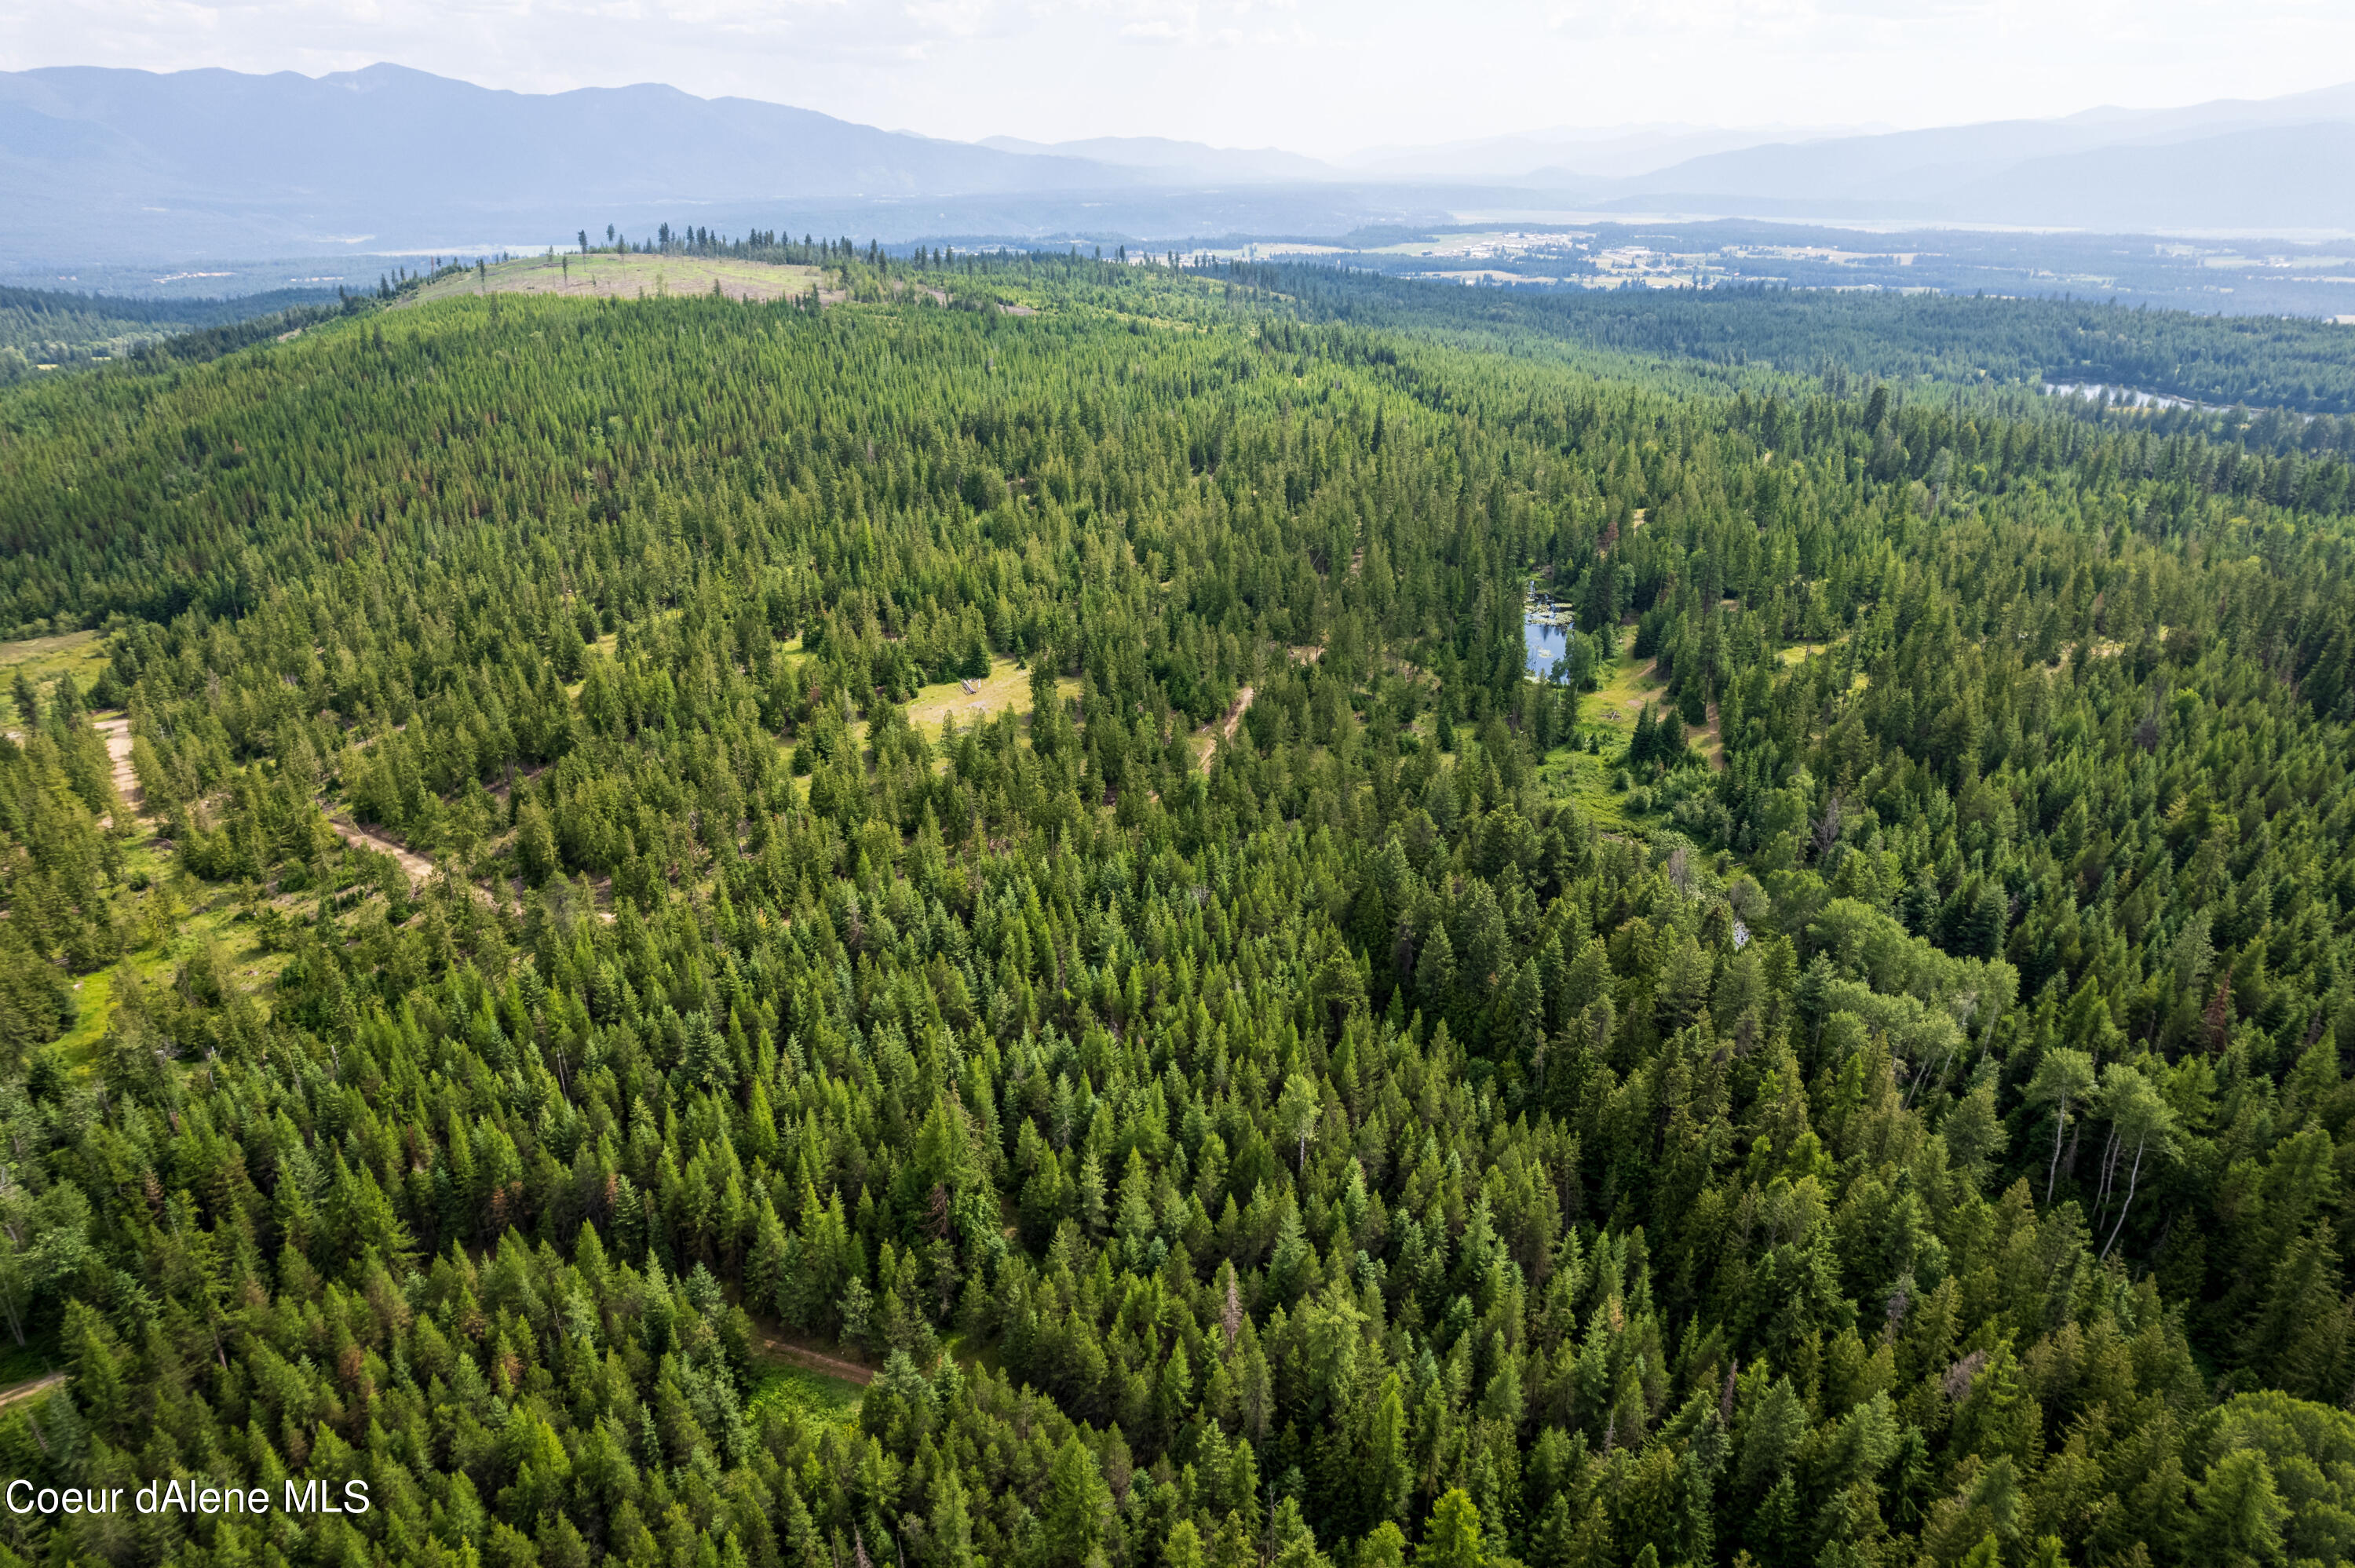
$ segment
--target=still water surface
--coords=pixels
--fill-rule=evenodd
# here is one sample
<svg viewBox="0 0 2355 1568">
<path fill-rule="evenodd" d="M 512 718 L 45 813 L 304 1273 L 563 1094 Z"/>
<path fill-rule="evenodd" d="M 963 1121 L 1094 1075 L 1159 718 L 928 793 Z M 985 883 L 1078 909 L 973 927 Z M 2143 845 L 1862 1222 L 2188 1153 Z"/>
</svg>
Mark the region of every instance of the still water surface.
<svg viewBox="0 0 2355 1568">
<path fill-rule="evenodd" d="M 1572 630 L 1567 612 L 1561 612 L 1562 619 L 1558 624 L 1542 619 L 1534 610 L 1525 617 L 1524 629 L 1526 673 L 1541 679 L 1550 677 L 1558 662 L 1567 656 L 1569 637 Z"/>
</svg>

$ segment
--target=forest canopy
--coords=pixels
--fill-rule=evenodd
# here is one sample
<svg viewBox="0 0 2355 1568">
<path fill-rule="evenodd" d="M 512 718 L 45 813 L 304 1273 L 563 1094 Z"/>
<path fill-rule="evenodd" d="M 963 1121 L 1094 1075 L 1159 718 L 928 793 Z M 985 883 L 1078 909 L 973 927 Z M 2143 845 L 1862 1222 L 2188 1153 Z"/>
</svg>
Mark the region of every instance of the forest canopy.
<svg viewBox="0 0 2355 1568">
<path fill-rule="evenodd" d="M 2355 1552 L 2355 1308 L 2345 1256 L 2355 1039 L 2354 666 L 2346 459 L 2225 428 L 1789 376 L 1721 389 L 1624 360 L 1582 365 L 1391 283 L 1363 322 L 1263 270 L 811 248 L 827 287 L 773 302 L 492 296 L 346 313 L 289 339 L 48 380 L 0 396 L 0 621 L 104 632 L 95 674 L 14 679 L 0 789 L 0 1317 L 26 1387 L 0 1393 L 5 1467 L 48 1487 L 367 1479 L 365 1515 L 0 1517 L 0 1563 L 744 1563 L 780 1568 L 1497 1568 L 2333 1562 Z M 1567 614 L 1563 655 L 1529 677 L 1529 605 Z"/>
</svg>

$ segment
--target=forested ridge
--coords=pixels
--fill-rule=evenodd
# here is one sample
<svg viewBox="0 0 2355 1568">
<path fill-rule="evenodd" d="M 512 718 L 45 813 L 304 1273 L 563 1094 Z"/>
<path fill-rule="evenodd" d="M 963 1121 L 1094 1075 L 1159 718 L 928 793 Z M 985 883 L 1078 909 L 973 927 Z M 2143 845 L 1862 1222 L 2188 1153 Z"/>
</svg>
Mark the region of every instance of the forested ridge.
<svg viewBox="0 0 2355 1568">
<path fill-rule="evenodd" d="M 215 331 L 259 317 L 275 317 L 293 310 L 312 320 L 321 301 L 334 297 L 316 288 L 291 288 L 233 299 L 157 300 L 0 286 L 0 387 L 26 377 L 37 370 L 72 366 L 123 355 L 180 334 Z"/>
<path fill-rule="evenodd" d="M 0 1518 L 0 1562 L 700 1563 L 816 1568 L 1491 1568 L 2336 1562 L 2355 1554 L 2355 1302 L 2342 1250 L 2355 1109 L 2349 468 L 2139 418 L 2014 418 L 1966 398 L 1704 391 L 1330 319 L 1249 271 L 864 256 L 823 249 L 847 303 L 489 297 L 377 312 L 214 358 L 52 379 L 0 397 L 0 621 L 107 629 L 95 686 L 18 681 L 0 773 L 0 1325 L 70 1380 L 0 1409 L 5 1467 L 49 1486 L 367 1478 L 361 1516 Z M 774 1392 L 778 1337 L 877 1368 L 850 1419 Z M 1521 619 L 1530 581 L 1579 612 L 1561 680 L 1525 680 Z M 1025 702 L 918 725 L 911 697 L 1018 665 Z M 91 710 L 128 715 L 138 799 L 121 798 Z M 429 881 L 347 840 L 365 829 L 434 861 Z"/>
<path fill-rule="evenodd" d="M 2330 417 L 2318 427 L 2300 419 L 2301 438 L 2318 449 L 2348 450 L 2347 417 L 2355 413 L 2355 334 L 2335 321 L 2290 316 L 2219 315 L 2076 300 L 1742 285 L 1693 289 L 1446 290 L 1366 272 L 1341 276 L 1312 263 L 1274 263 L 1252 270 L 1322 313 L 1370 324 L 1447 324 L 1451 329 L 1737 367 L 2031 389 L 2054 382 L 2122 387 L 2228 408 L 2235 405 Z"/>
</svg>

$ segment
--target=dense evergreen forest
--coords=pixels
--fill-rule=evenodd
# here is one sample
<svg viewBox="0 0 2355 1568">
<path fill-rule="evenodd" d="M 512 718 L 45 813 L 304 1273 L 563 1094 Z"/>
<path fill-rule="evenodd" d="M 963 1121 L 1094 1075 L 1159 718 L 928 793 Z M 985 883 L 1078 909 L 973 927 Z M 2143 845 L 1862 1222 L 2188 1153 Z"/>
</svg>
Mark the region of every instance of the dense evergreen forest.
<svg viewBox="0 0 2355 1568">
<path fill-rule="evenodd" d="M 807 1568 L 1632 1568 L 2336 1563 L 2355 1552 L 2355 1303 L 2345 1257 L 2355 1123 L 2355 633 L 2346 461 L 2123 415 L 2087 419 L 1808 378 L 1726 391 L 1458 344 L 1448 312 L 1352 325 L 1262 273 L 824 249 L 840 303 L 486 297 L 357 313 L 284 342 L 43 381 L 0 397 L 0 623 L 104 632 L 96 679 L 16 680 L 0 794 L 0 1316 L 29 1387 L 0 1407 L 4 1467 L 48 1487 L 368 1481 L 365 1514 L 0 1516 L 0 1563 L 658 1564 Z M 1578 616 L 1556 679 L 1524 678 L 1523 614 L 1532 584 Z M 778 1359 L 823 1352 L 873 1372 L 854 1408 L 794 1396 Z"/>
</svg>

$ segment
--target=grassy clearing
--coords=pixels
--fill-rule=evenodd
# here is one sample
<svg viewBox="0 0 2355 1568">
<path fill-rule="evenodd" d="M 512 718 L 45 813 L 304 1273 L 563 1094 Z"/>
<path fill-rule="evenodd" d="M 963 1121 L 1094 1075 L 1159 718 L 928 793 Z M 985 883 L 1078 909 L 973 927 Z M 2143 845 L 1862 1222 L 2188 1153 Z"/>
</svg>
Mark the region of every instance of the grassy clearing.
<svg viewBox="0 0 2355 1568">
<path fill-rule="evenodd" d="M 237 908 L 234 888 L 212 887 L 184 878 L 175 887 L 161 857 L 150 844 L 141 844 L 127 856 L 131 871 L 146 873 L 155 886 L 133 897 L 165 901 L 152 912 L 124 909 L 131 918 L 149 917 L 165 935 L 132 951 L 112 967 L 80 978 L 73 994 L 75 1019 L 55 1046 L 70 1070 L 85 1073 L 95 1069 L 98 1051 L 119 1007 L 118 981 L 126 972 L 148 987 L 172 984 L 184 960 L 218 943 L 222 971 L 228 982 L 259 997 L 264 995 L 289 961 L 289 955 L 266 951 L 256 926 Z M 204 902 L 192 909 L 179 900 L 192 891 Z"/>
<path fill-rule="evenodd" d="M 961 729 L 970 728 L 977 722 L 992 719 L 1009 706 L 1026 720 L 1032 707 L 1028 671 L 1018 666 L 1012 659 L 993 658 L 990 673 L 975 683 L 976 690 L 969 694 L 956 680 L 922 687 L 908 705 L 910 725 L 932 741 L 940 738 L 945 720 L 954 715 Z"/>
<path fill-rule="evenodd" d="M 94 683 L 107 659 L 98 631 L 80 631 L 0 643 L 0 684 L 12 683 L 18 671 L 26 673 L 37 684 L 48 688 L 59 676 L 71 673 L 79 688 L 85 692 Z"/>
<path fill-rule="evenodd" d="M 1609 773 L 1618 758 L 1615 751 L 1598 754 L 1562 751 L 1548 758 L 1540 768 L 1540 781 L 1558 794 L 1570 798 L 1587 818 L 1604 830 L 1622 831 L 1630 825 L 1620 797 L 1609 789 Z"/>
<path fill-rule="evenodd" d="M 1579 741 L 1600 741 L 1599 752 L 1561 751 L 1545 760 L 1540 776 L 1550 788 L 1572 800 L 1582 812 L 1606 830 L 1624 831 L 1636 825 L 1625 810 L 1625 797 L 1611 790 L 1609 779 L 1631 741 L 1637 715 L 1648 705 L 1657 713 L 1668 704 L 1667 683 L 1658 675 L 1656 661 L 1636 661 L 1614 639 L 1614 658 L 1604 668 L 1602 686 L 1580 698 Z M 1723 748 L 1712 708 L 1710 726 L 1689 733 L 1690 741 L 1715 766 L 1721 766 Z"/>
<path fill-rule="evenodd" d="M 73 1025 L 55 1044 L 69 1065 L 78 1069 L 89 1065 L 112 1021 L 116 1004 L 113 990 L 116 970 L 111 968 L 81 978 L 73 993 L 75 1014 Z"/>
<path fill-rule="evenodd" d="M 774 1405 L 822 1421 L 854 1425 L 858 1418 L 864 1391 L 858 1384 L 792 1362 L 766 1361 L 747 1403 L 747 1415 L 756 1415 L 764 1406 Z"/>
<path fill-rule="evenodd" d="M 980 721 L 991 720 L 1010 706 L 1026 724 L 1033 706 L 1028 671 L 1007 657 L 993 658 L 990 674 L 975 683 L 976 690 L 968 694 L 958 681 L 940 683 L 922 687 L 908 705 L 909 723 L 929 740 L 938 741 L 948 718 L 954 715 L 960 729 L 968 729 Z M 1080 694 L 1080 682 L 1060 677 L 1055 684 L 1059 696 L 1069 698 Z"/>
<path fill-rule="evenodd" d="M 1615 656 L 1599 690 L 1581 697 L 1581 736 L 1595 731 L 1603 736 L 1606 756 L 1623 751 L 1633 733 L 1637 715 L 1646 705 L 1653 706 L 1657 714 L 1668 701 L 1666 680 L 1658 673 L 1657 661 L 1639 662 L 1623 653 Z M 1692 743 L 1714 767 L 1722 767 L 1723 747 L 1716 708 L 1711 705 L 1706 726 L 1689 731 Z"/>
<path fill-rule="evenodd" d="M 553 258 L 527 258 L 489 266 L 485 271 L 447 278 L 421 289 L 413 303 L 491 293 L 559 294 L 582 298 L 658 296 L 664 294 L 710 294 L 716 283 L 722 293 L 734 300 L 765 301 L 805 291 L 820 281 L 818 270 L 719 258 L 597 252 Z"/>
<path fill-rule="evenodd" d="M 1784 649 L 1778 655 L 1779 662 L 1785 667 L 1796 666 L 1812 658 L 1826 656 L 1841 646 L 1847 639 L 1841 638 L 1827 642 L 1797 644 Z M 1870 675 L 1859 671 L 1852 675 L 1849 688 L 1850 692 L 1861 691 L 1870 685 Z"/>
<path fill-rule="evenodd" d="M 1011 707 L 1026 736 L 1033 705 L 1028 671 L 1010 658 L 994 657 L 990 674 L 975 683 L 975 691 L 968 693 L 958 680 L 923 685 L 905 706 L 911 727 L 935 745 L 942 739 L 946 721 L 954 717 L 961 732 L 994 719 Z M 846 728 L 851 745 L 863 754 L 868 743 L 871 723 L 864 717 L 850 720 Z M 1077 680 L 1060 676 L 1055 685 L 1059 697 L 1077 697 L 1082 688 Z M 805 658 L 797 638 L 781 646 L 779 657 L 790 661 Z M 807 779 L 794 780 L 797 799 L 806 800 Z M 948 767 L 946 756 L 935 757 L 935 771 Z M 790 754 L 794 743 L 780 738 L 780 750 Z"/>
<path fill-rule="evenodd" d="M 588 645 L 591 655 L 602 656 L 610 662 L 617 656 L 618 633 L 608 632 Z M 585 684 L 585 677 L 565 683 L 564 689 L 568 696 L 577 701 Z"/>
<path fill-rule="evenodd" d="M 1638 661 L 1616 651 L 1599 689 L 1580 698 L 1582 726 L 1598 726 L 1606 736 L 1606 745 L 1614 741 L 1623 749 L 1633 730 L 1637 714 L 1646 704 L 1657 705 L 1666 699 L 1666 682 L 1657 675 L 1656 661 Z"/>
</svg>

